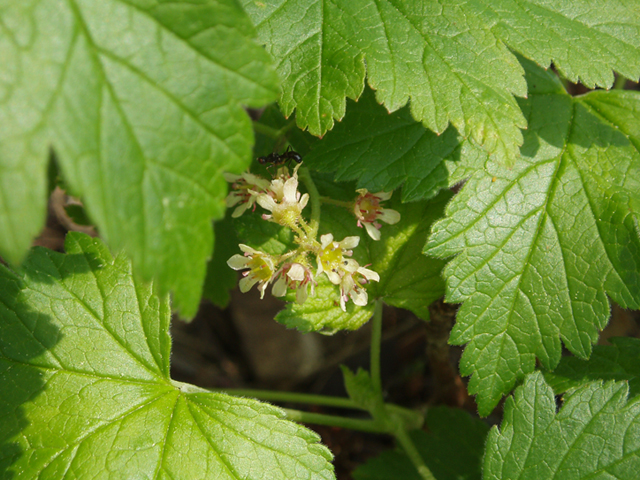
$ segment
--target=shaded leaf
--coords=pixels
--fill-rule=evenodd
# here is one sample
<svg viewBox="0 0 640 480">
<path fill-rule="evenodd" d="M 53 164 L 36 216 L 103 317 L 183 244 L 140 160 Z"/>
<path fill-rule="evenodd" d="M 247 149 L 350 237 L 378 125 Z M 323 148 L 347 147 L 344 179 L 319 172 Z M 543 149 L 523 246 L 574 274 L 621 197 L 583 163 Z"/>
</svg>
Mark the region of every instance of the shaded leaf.
<svg viewBox="0 0 640 480">
<path fill-rule="evenodd" d="M 482 421 L 472 418 L 466 411 L 439 406 L 428 409 L 426 420 L 428 432 L 416 431 L 411 433 L 412 439 L 427 466 L 438 480 L 472 480 L 481 478 L 481 461 L 488 428 Z M 421 478 L 407 456 L 400 450 L 386 452 L 358 467 L 353 473 L 354 480 L 420 480 Z"/>
<path fill-rule="evenodd" d="M 617 337 L 609 339 L 612 345 L 599 345 L 595 346 L 589 360 L 583 360 L 575 357 L 567 356 L 563 357 L 554 372 L 545 372 L 545 380 L 554 390 L 555 394 L 561 394 L 569 390 L 583 386 L 590 382 L 597 380 L 605 380 L 628 381 L 631 398 L 638 395 L 640 391 L 640 340 L 636 338 Z"/>
<path fill-rule="evenodd" d="M 465 177 L 465 165 L 482 164 L 486 159 L 485 153 L 463 138 L 450 126 L 443 134 L 437 135 L 412 118 L 408 106 L 390 114 L 385 108 L 377 103 L 371 90 L 367 88 L 358 102 L 348 102 L 348 116 L 315 145 L 306 159 L 310 167 L 324 171 L 335 171 L 335 180 L 340 181 L 357 180 L 357 188 L 366 188 L 372 192 L 391 191 L 402 185 L 402 200 L 406 202 L 432 198 L 442 189 L 458 182 Z"/>
</svg>

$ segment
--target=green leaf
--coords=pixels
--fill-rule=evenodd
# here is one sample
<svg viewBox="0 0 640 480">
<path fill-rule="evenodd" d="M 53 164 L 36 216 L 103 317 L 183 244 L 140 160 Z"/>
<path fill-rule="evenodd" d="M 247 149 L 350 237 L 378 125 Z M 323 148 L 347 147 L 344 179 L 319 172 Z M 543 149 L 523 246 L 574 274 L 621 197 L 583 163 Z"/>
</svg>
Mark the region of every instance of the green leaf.
<svg viewBox="0 0 640 480">
<path fill-rule="evenodd" d="M 465 178 L 461 160 L 466 164 L 485 162 L 486 155 L 471 143 L 463 140 L 453 127 L 449 127 L 443 134 L 437 135 L 412 118 L 408 106 L 391 114 L 382 106 L 377 103 L 371 90 L 367 88 L 358 102 L 348 102 L 348 116 L 324 137 L 322 142 L 315 144 L 311 152 L 305 159 L 311 168 L 327 171 L 335 171 L 335 180 L 340 181 L 357 180 L 357 188 L 367 188 L 370 192 L 391 191 L 402 185 L 402 200 L 406 202 L 432 198 L 441 190 Z"/>
<path fill-rule="evenodd" d="M 169 380 L 170 338 L 168 332 L 171 312 L 167 298 L 156 295 L 155 287 L 135 282 L 130 263 L 121 255 L 113 258 L 101 242 L 79 234 L 69 234 L 66 243 L 67 255 L 36 248 L 17 275 L 0 266 L 0 412 L 0 470 L 17 478 L 89 478 L 102 471 L 103 476 L 125 478 L 205 478 L 226 479 L 271 478 L 288 479 L 295 478 L 334 479 L 328 449 L 318 444 L 318 435 L 284 419 L 282 410 L 253 400 L 236 398 Z"/>
<path fill-rule="evenodd" d="M 191 317 L 198 307 L 206 260 L 214 247 L 210 219 L 223 217 L 226 186 L 221 174 L 224 170 L 239 172 L 248 165 L 251 155 L 252 129 L 243 105 L 258 106 L 274 100 L 277 90 L 276 78 L 265 51 L 250 40 L 255 31 L 241 9 L 232 0 L 189 2 L 93 1 L 61 2 L 48 1 L 34 2 L 11 1 L 3 7 L 3 29 L 0 35 L 0 51 L 4 72 L 0 107 L 0 254 L 18 263 L 44 220 L 48 149 L 53 145 L 65 182 L 75 194 L 81 195 L 90 216 L 112 249 L 126 248 L 143 279 L 156 278 L 161 291 L 173 290 L 176 306 L 185 317 Z"/>
<path fill-rule="evenodd" d="M 239 253 L 238 248 L 238 241 L 230 214 L 231 213 L 228 209 L 226 217 L 214 224 L 214 230 L 216 241 L 213 256 L 207 264 L 207 272 L 203 288 L 203 297 L 208 299 L 214 304 L 221 308 L 225 308 L 228 304 L 230 299 L 230 295 L 229 291 L 235 287 L 237 282 L 237 273 L 228 266 L 227 260 L 235 254 Z"/>
<path fill-rule="evenodd" d="M 569 356 L 564 356 L 554 371 L 544 373 L 546 382 L 551 386 L 556 394 L 561 394 L 571 389 L 575 389 L 595 380 L 605 380 L 628 381 L 630 396 L 634 397 L 640 393 L 640 340 L 635 338 L 616 337 L 609 340 L 613 345 L 598 345 L 594 347 L 593 352 L 588 361 Z"/>
<path fill-rule="evenodd" d="M 562 407 L 556 415 L 556 403 L 551 388 L 545 383 L 541 372 L 527 376 L 523 386 L 517 388 L 513 397 L 508 398 L 505 404 L 504 418 L 500 429 L 493 427 L 487 439 L 483 470 L 483 479 L 559 479 L 566 480 L 592 478 L 636 479 L 640 465 L 640 460 L 638 456 L 640 423 L 640 403 L 638 399 L 627 402 L 628 386 L 622 382 L 592 382 L 566 396 Z"/>
<path fill-rule="evenodd" d="M 294 328 L 304 333 L 314 331 L 326 334 L 333 334 L 340 330 L 357 330 L 372 317 L 374 308 L 371 302 L 365 307 L 356 306 L 351 302 L 346 303 L 346 313 L 341 310 L 339 302 L 340 294 L 339 287 L 332 283 L 322 274 L 317 280 L 318 284 L 315 288 L 315 296 L 310 295 L 303 305 L 295 303 L 295 293 L 290 291 L 285 298 L 288 302 L 285 308 L 276 315 L 275 320 L 289 328 Z"/>
<path fill-rule="evenodd" d="M 370 374 L 365 370 L 359 368 L 355 374 L 347 366 L 341 365 L 345 388 L 350 399 L 358 406 L 370 412 L 374 411 L 378 402 L 379 393 L 375 389 L 371 380 Z"/>
<path fill-rule="evenodd" d="M 287 117 L 297 108 L 297 124 L 322 137 L 345 112 L 345 96 L 356 100 L 363 91 L 365 73 L 380 102 L 390 111 L 395 111 L 410 102 L 412 115 L 430 129 L 441 134 L 451 122 L 463 136 L 472 138 L 503 162 L 513 161 L 522 141 L 521 130 L 526 124 L 512 94 L 524 96 L 526 91 L 521 68 L 515 58 L 482 21 L 482 7 L 475 4 L 460 5 L 453 2 L 426 4 L 418 0 L 374 3 L 363 1 L 317 2 L 305 5 L 292 1 L 266 6 L 262 3 L 245 0 L 243 4 L 257 29 L 259 38 L 276 61 L 278 72 L 283 83 L 280 106 Z"/>
<path fill-rule="evenodd" d="M 567 348 L 581 358 L 586 358 L 609 316 L 608 296 L 625 308 L 640 308 L 640 239 L 636 228 L 638 215 L 634 201 L 640 188 L 640 155 L 630 135 L 600 115 L 589 103 L 591 95 L 574 99 L 567 95 L 553 75 L 525 61 L 530 89 L 529 99 L 521 103 L 529 124 L 521 157 L 511 170 L 490 161 L 473 175 L 447 208 L 447 218 L 435 224 L 425 251 L 442 258 L 456 255 L 445 268 L 448 302 L 463 302 L 451 338 L 453 344 L 468 343 L 460 363 L 462 375 L 472 375 L 468 389 L 477 395 L 480 412 L 485 416 L 525 373 L 533 372 L 536 356 L 546 369 L 554 369 L 561 357 L 560 337 Z M 627 114 L 640 122 L 639 109 L 626 105 Z M 603 94 L 624 109 L 616 92 Z"/>
<path fill-rule="evenodd" d="M 472 418 L 466 411 L 439 406 L 428 409 L 426 421 L 428 432 L 416 431 L 411 433 L 411 437 L 427 466 L 438 480 L 472 480 L 481 478 L 481 460 L 488 428 L 482 421 Z M 354 480 L 420 480 L 421 478 L 407 456 L 400 450 L 386 452 L 357 468 L 353 473 Z"/>
<path fill-rule="evenodd" d="M 575 83 L 579 81 L 590 88 L 598 87 L 611 88 L 614 78 L 612 69 L 629 78 L 638 78 L 640 74 L 640 12 L 635 4 L 623 2 L 614 3 L 603 0 L 580 1 L 566 0 L 549 2 L 534 0 L 520 1 L 510 0 L 484 1 L 487 8 L 484 12 L 488 23 L 495 23 L 491 30 L 510 47 L 542 66 L 548 67 L 552 63 L 560 74 Z"/>
<path fill-rule="evenodd" d="M 374 241 L 364 235 L 372 266 L 371 268 L 380 274 L 380 282 L 372 282 L 370 289 L 372 298 L 382 298 L 386 304 L 409 310 L 424 320 L 429 320 L 429 305 L 444 295 L 444 283 L 442 277 L 443 261 L 428 257 L 421 253 L 433 223 L 442 216 L 446 204 L 451 198 L 450 192 L 446 191 L 429 201 L 401 204 L 396 195 L 383 206 L 394 209 L 401 214 L 401 221 L 394 225 L 383 224 L 381 231 L 382 237 L 380 241 Z"/>
</svg>

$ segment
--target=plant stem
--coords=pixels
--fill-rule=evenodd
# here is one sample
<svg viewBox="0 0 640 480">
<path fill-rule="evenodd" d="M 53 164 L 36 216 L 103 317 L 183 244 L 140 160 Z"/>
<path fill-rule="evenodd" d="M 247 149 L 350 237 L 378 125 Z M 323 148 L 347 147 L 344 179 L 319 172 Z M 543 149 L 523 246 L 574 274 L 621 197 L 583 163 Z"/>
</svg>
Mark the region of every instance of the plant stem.
<svg viewBox="0 0 640 480">
<path fill-rule="evenodd" d="M 374 420 L 355 419 L 351 418 L 332 415 L 313 413 L 290 409 L 282 409 L 286 412 L 288 420 L 304 423 L 310 423 L 320 425 L 334 426 L 373 433 L 379 433 L 383 434 L 388 433 L 385 427 Z"/>
<path fill-rule="evenodd" d="M 398 429 L 394 434 L 397 440 L 418 472 L 421 478 L 425 480 L 436 480 L 432 473 L 425 463 L 406 430 L 402 429 Z"/>
<path fill-rule="evenodd" d="M 383 306 L 382 299 L 377 299 L 375 305 L 372 320 L 371 345 L 370 350 L 370 372 L 372 384 L 377 394 L 382 401 L 382 388 L 381 384 L 380 363 L 381 339 L 382 331 L 382 310 Z"/>
<path fill-rule="evenodd" d="M 353 203 L 351 202 L 342 201 L 334 199 L 330 197 L 323 196 L 319 198 L 323 203 L 335 205 L 337 206 L 346 208 L 350 210 L 352 209 Z"/>
<path fill-rule="evenodd" d="M 301 167 L 298 171 L 299 177 L 304 184 L 309 194 L 311 207 L 311 216 L 309 224 L 310 229 L 308 234 L 312 238 L 316 238 L 318 232 L 321 212 L 320 203 L 320 195 L 307 167 Z"/>
<path fill-rule="evenodd" d="M 235 396 L 243 396 L 270 401 L 320 405 L 333 407 L 355 409 L 363 409 L 357 405 L 351 399 L 342 397 L 335 397 L 320 395 L 307 394 L 292 392 L 284 392 L 265 390 L 241 389 L 215 389 L 214 391 Z"/>
<path fill-rule="evenodd" d="M 253 123 L 253 127 L 255 131 L 271 138 L 276 139 L 276 140 L 280 138 L 282 129 L 276 129 L 259 122 L 255 121 Z"/>
<path fill-rule="evenodd" d="M 627 78 L 617 73 L 617 77 L 614 83 L 613 88 L 614 89 L 622 89 L 626 86 Z"/>
</svg>

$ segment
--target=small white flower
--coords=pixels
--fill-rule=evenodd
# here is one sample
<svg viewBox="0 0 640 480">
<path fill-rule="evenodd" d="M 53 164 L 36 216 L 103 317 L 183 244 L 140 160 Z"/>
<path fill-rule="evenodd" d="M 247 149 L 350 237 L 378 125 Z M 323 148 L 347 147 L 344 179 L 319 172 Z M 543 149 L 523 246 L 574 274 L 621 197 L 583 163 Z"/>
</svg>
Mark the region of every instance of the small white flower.
<svg viewBox="0 0 640 480">
<path fill-rule="evenodd" d="M 227 182 L 232 183 L 231 190 L 226 199 L 226 206 L 229 208 L 238 205 L 232 214 L 233 219 L 241 216 L 245 211 L 254 206 L 258 195 L 269 187 L 269 183 L 267 180 L 247 172 L 240 175 L 236 175 L 228 173 L 223 173 L 223 176 Z"/>
<path fill-rule="evenodd" d="M 279 276 L 272 289 L 272 294 L 277 297 L 284 296 L 288 289 L 296 289 L 296 302 L 300 304 L 304 303 L 308 296 L 308 285 L 311 284 L 311 292 L 313 296 L 315 292 L 315 281 L 309 268 L 299 263 L 286 263 L 274 276 Z"/>
<path fill-rule="evenodd" d="M 268 189 L 257 197 L 257 203 L 265 209 L 273 213 L 270 215 L 263 215 L 264 219 L 272 221 L 285 226 L 293 226 L 297 223 L 302 211 L 308 203 L 309 198 L 308 194 L 301 195 L 297 190 L 298 184 L 297 171 L 294 176 L 290 177 L 285 180 L 281 177 L 274 179 L 271 183 Z"/>
<path fill-rule="evenodd" d="M 365 228 L 370 237 L 375 240 L 380 240 L 381 237 L 380 232 L 381 225 L 378 221 L 382 221 L 388 224 L 396 224 L 401 218 L 400 213 L 392 209 L 384 209 L 380 207 L 380 202 L 388 200 L 392 194 L 391 192 L 381 192 L 374 194 L 369 193 L 366 188 L 357 190 L 359 195 L 354 204 L 354 214 L 357 219 L 357 225 Z"/>
<path fill-rule="evenodd" d="M 239 287 L 242 293 L 246 293 L 257 283 L 262 299 L 269 283 L 274 278 L 276 261 L 271 256 L 263 252 L 254 249 L 241 243 L 239 246 L 245 255 L 235 254 L 226 262 L 232 269 L 237 270 L 250 269 L 242 273 L 243 277 L 239 283 Z"/>
</svg>

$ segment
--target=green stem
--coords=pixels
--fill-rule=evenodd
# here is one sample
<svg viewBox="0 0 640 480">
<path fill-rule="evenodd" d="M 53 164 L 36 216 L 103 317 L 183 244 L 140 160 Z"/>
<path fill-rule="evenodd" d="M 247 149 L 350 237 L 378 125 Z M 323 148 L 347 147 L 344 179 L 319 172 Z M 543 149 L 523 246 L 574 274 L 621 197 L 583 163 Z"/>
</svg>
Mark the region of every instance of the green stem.
<svg viewBox="0 0 640 480">
<path fill-rule="evenodd" d="M 315 424 L 320 425 L 334 426 L 356 430 L 373 433 L 388 433 L 385 427 L 374 420 L 370 420 L 356 419 L 338 416 L 306 412 L 289 409 L 283 409 L 287 415 L 287 419 L 298 422 Z"/>
<path fill-rule="evenodd" d="M 613 89 L 622 89 L 626 86 L 627 78 L 619 74 L 618 74 L 614 84 Z"/>
<path fill-rule="evenodd" d="M 370 372 L 372 384 L 377 394 L 382 401 L 382 392 L 380 368 L 381 334 L 382 336 L 382 314 L 383 304 L 382 299 L 377 299 L 375 305 L 372 320 L 371 345 L 370 350 Z"/>
<path fill-rule="evenodd" d="M 276 129 L 268 126 L 262 123 L 255 121 L 257 122 L 253 122 L 253 127 L 256 132 L 277 140 L 282 136 L 281 131 L 283 129 Z"/>
<path fill-rule="evenodd" d="M 347 209 L 351 210 L 353 206 L 353 203 L 351 202 L 342 201 L 338 200 L 328 197 L 323 196 L 319 198 L 322 202 L 322 203 L 335 205 L 341 207 L 347 208 Z"/>
<path fill-rule="evenodd" d="M 306 394 L 293 392 L 284 392 L 264 390 L 244 389 L 215 389 L 214 391 L 235 396 L 244 396 L 269 401 L 284 402 L 319 405 L 342 408 L 357 409 L 363 409 L 354 403 L 351 399 L 342 397 L 333 397 L 321 395 Z"/>
<path fill-rule="evenodd" d="M 320 203 L 320 195 L 307 167 L 301 167 L 298 171 L 299 177 L 304 184 L 309 194 L 311 207 L 311 216 L 309 224 L 310 229 L 309 232 L 309 236 L 315 239 L 318 232 L 321 212 Z"/>
<path fill-rule="evenodd" d="M 425 463 L 406 430 L 402 429 L 398 429 L 394 434 L 398 442 L 405 452 L 423 480 L 436 480 L 432 473 Z"/>
</svg>

